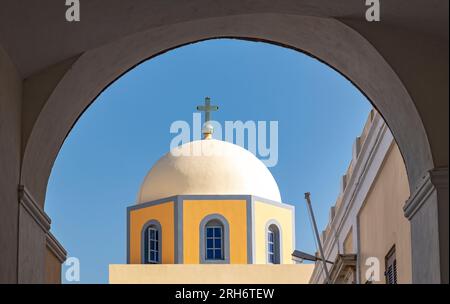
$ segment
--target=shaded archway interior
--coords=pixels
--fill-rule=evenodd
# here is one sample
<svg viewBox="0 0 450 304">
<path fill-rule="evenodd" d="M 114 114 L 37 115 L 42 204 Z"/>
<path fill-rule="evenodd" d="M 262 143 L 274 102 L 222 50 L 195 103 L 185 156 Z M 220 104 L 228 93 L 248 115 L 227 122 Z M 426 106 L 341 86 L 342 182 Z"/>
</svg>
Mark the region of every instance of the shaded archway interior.
<svg viewBox="0 0 450 304">
<path fill-rule="evenodd" d="M 409 0 L 383 1 L 381 22 L 367 22 L 365 16 L 366 7 L 362 1 L 304 0 L 257 1 L 251 0 L 217 0 L 214 6 L 204 0 L 181 1 L 115 0 L 85 1 L 82 6 L 82 21 L 76 24 L 64 21 L 65 6 L 42 0 L 25 4 L 21 1 L 4 1 L 0 14 L 0 115 L 3 128 L 0 127 L 2 177 L 0 181 L 2 200 L 0 207 L 1 222 L 0 236 L 2 256 L 0 278 L 1 282 L 44 282 L 45 265 L 44 258 L 49 232 L 50 220 L 43 211 L 46 189 L 52 166 L 67 135 L 81 114 L 104 88 L 133 66 L 145 59 L 186 43 L 217 37 L 243 37 L 272 42 L 299 50 L 318 58 L 341 73 L 363 92 L 382 115 L 392 131 L 406 164 L 411 196 L 402 208 L 411 225 L 413 283 L 448 283 L 448 171 L 449 141 L 448 0 Z"/>
<path fill-rule="evenodd" d="M 209 39 L 226 38 L 233 38 L 270 43 L 302 52 L 325 63 L 353 83 L 382 115 L 390 128 L 401 150 L 410 179 L 410 187 L 413 188 L 423 172 L 433 167 L 433 162 L 428 139 L 420 118 L 412 100 L 403 84 L 390 66 L 371 44 L 358 33 L 338 20 L 324 18 L 268 14 L 221 17 L 178 24 L 162 29 L 146 31 L 87 52 L 74 59 L 68 70 L 60 80 L 43 107 L 35 122 L 25 147 L 21 180 L 35 195 L 39 203 L 43 204 L 48 178 L 56 156 L 66 137 L 77 120 L 92 102 L 112 83 L 140 63 L 180 46 Z M 409 119 L 400 123 L 397 117 L 399 113 Z M 42 155 L 42 150 L 47 151 L 48 155 Z M 156 40 L 166 37 L 160 43 Z M 267 24 L 274 25 L 268 29 Z M 55 125 L 62 127 L 55 129 Z"/>
</svg>

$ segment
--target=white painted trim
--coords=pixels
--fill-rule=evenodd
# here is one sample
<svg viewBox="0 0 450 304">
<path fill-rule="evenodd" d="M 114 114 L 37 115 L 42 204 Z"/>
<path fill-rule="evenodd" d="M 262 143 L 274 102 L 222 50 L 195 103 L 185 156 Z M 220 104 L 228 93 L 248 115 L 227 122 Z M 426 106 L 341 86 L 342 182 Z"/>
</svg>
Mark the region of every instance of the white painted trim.
<svg viewBox="0 0 450 304">
<path fill-rule="evenodd" d="M 407 201 L 403 209 L 405 215 L 410 221 L 414 216 L 415 214 L 427 200 L 430 195 L 438 188 L 448 188 L 448 168 L 440 168 L 429 171 L 426 176 L 424 176 L 422 183 L 418 186 L 414 192 Z"/>
<path fill-rule="evenodd" d="M 48 249 L 52 252 L 59 261 L 61 263 L 62 263 L 66 260 L 67 256 L 67 252 L 64 248 L 58 241 L 52 233 L 48 232 L 46 235 L 46 245 Z"/>
<path fill-rule="evenodd" d="M 349 230 L 353 227 L 353 245 L 358 244 L 359 234 L 358 232 L 359 228 L 356 219 L 358 214 L 364 203 L 372 185 L 376 178 L 383 164 L 386 155 L 394 142 L 393 136 L 379 114 L 376 112 L 363 145 L 360 148 L 359 154 L 353 168 L 353 172 L 347 181 L 347 186 L 342 194 L 342 200 L 339 209 L 335 210 L 335 215 L 333 219 L 329 224 L 329 229 L 340 238 L 338 240 L 334 237 L 326 237 L 323 242 L 324 254 L 327 260 L 333 260 L 338 253 L 338 248 L 342 248 L 346 236 Z M 321 265 L 317 263 L 312 275 L 310 282 L 320 282 L 324 281 L 324 276 Z"/>
<path fill-rule="evenodd" d="M 35 221 L 39 225 L 43 231 L 47 233 L 50 229 L 51 223 L 51 219 L 37 203 L 34 198 L 24 185 L 19 185 L 18 189 L 19 195 L 19 203 L 23 208 Z"/>
</svg>

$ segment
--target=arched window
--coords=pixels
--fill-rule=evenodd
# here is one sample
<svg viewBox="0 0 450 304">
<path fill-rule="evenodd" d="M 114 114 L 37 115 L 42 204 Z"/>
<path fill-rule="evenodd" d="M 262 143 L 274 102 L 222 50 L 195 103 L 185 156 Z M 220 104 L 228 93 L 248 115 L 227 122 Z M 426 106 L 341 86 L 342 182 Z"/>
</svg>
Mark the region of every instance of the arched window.
<svg viewBox="0 0 450 304">
<path fill-rule="evenodd" d="M 205 242 L 206 242 L 205 247 L 206 250 L 205 257 L 206 260 L 224 260 L 224 247 L 223 236 L 224 238 L 223 231 L 223 226 L 221 222 L 217 220 L 210 220 L 206 225 L 205 229 L 206 229 L 205 233 L 206 237 Z"/>
<path fill-rule="evenodd" d="M 200 263 L 229 263 L 229 228 L 227 220 L 219 214 L 212 214 L 204 218 L 200 224 Z"/>
<path fill-rule="evenodd" d="M 159 222 L 155 220 L 151 220 L 144 225 L 142 236 L 142 241 L 143 247 L 142 254 L 143 264 L 156 264 L 161 263 L 162 257 L 161 247 L 162 241 L 162 233 L 161 226 Z"/>
<path fill-rule="evenodd" d="M 267 229 L 266 230 L 266 241 L 267 259 L 267 263 L 272 264 L 280 264 L 281 262 L 280 246 L 281 240 L 280 230 L 276 224 L 272 223 L 273 224 L 269 224 Z"/>
</svg>

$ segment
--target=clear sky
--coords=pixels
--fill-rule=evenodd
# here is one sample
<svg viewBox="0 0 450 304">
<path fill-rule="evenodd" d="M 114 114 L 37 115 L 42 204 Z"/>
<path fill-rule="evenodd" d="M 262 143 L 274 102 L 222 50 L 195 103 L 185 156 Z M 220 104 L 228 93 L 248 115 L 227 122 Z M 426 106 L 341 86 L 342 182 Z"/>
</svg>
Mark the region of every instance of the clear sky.
<svg viewBox="0 0 450 304">
<path fill-rule="evenodd" d="M 196 106 L 202 103 L 205 96 L 211 96 L 212 103 L 220 105 L 220 110 L 212 115 L 219 123 L 228 120 L 278 121 L 279 129 L 278 164 L 270 169 L 278 183 L 283 202 L 296 205 L 296 248 L 311 253 L 317 251 L 304 200 L 304 192 L 310 191 L 319 229 L 323 229 L 328 221 L 329 209 L 334 203 L 339 191 L 340 177 L 345 173 L 351 158 L 353 141 L 361 132 L 371 106 L 368 100 L 347 80 L 337 72 L 317 60 L 295 51 L 270 44 L 226 39 L 196 43 L 173 50 L 141 64 L 124 75 L 103 92 L 81 117 L 65 141 L 54 165 L 48 185 L 45 209 L 52 219 L 52 231 L 68 252 L 68 256 L 77 257 L 81 263 L 81 283 L 108 283 L 108 264 L 126 264 L 126 207 L 134 204 L 141 182 L 154 163 L 169 150 L 170 141 L 175 136 L 168 131 L 172 121 L 185 120 L 192 125 L 192 116 Z"/>
</svg>

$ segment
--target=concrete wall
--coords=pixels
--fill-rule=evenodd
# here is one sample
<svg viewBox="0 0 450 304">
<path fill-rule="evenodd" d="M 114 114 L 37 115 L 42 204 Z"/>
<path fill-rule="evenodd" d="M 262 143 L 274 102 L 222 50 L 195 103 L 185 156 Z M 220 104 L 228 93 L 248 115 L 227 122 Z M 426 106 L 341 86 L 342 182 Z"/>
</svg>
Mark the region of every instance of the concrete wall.
<svg viewBox="0 0 450 304">
<path fill-rule="evenodd" d="M 53 251 L 48 248 L 47 247 L 45 254 L 46 254 L 45 267 L 45 283 L 52 284 L 57 284 L 61 283 L 61 262 L 58 258 L 53 252 Z"/>
<path fill-rule="evenodd" d="M 358 140 L 360 148 L 358 153 L 354 153 L 350 168 L 347 172 L 347 184 L 339 195 L 328 224 L 322 234 L 323 246 L 327 260 L 335 261 L 338 254 L 357 253 L 356 277 L 357 283 L 365 283 L 367 279 L 365 275 L 365 264 L 367 257 L 377 257 L 380 262 L 381 283 L 384 283 L 384 257 L 395 243 L 399 247 L 397 255 L 402 262 L 402 276 L 399 282 L 411 282 L 411 235 L 407 218 L 403 215 L 403 207 L 409 195 L 408 179 L 404 163 L 398 147 L 385 123 L 379 113 L 375 112 L 369 116 L 362 133 Z M 316 263 L 316 267 L 312 275 L 311 283 L 321 283 L 325 281 L 325 276 L 321 263 Z"/>
<path fill-rule="evenodd" d="M 398 279 L 398 283 L 412 283 L 411 256 L 411 237 L 410 224 L 403 214 L 403 205 L 410 195 L 406 171 L 398 146 L 393 143 L 389 151 L 374 183 L 358 216 L 359 226 L 359 260 L 362 282 L 364 282 L 365 277 L 365 273 L 368 267 L 365 264 L 367 258 L 372 257 L 376 257 L 380 262 L 380 281 L 374 281 L 374 283 L 384 283 L 385 279 L 383 275 L 385 270 L 385 257 L 391 248 L 395 245 L 397 263 Z"/>
<path fill-rule="evenodd" d="M 288 265 L 206 265 L 109 265 L 109 282 L 115 284 L 119 283 L 124 284 L 130 283 L 143 284 L 204 284 L 208 283 L 213 284 L 298 284 L 307 284 L 314 266 L 314 264 Z"/>
<path fill-rule="evenodd" d="M 17 282 L 18 231 L 18 218 L 19 214 L 18 193 L 19 175 L 20 171 L 21 139 L 21 110 L 22 82 L 14 65 L 0 45 L 0 258 L 0 283 L 10 283 Z"/>
<path fill-rule="evenodd" d="M 60 275 L 60 266 L 65 252 L 61 248 L 62 253 L 56 263 L 50 263 L 46 250 L 47 238 L 50 227 L 50 221 L 34 198 L 23 187 L 19 192 L 20 177 L 22 134 L 22 114 L 23 82 L 11 60 L 0 45 L 0 283 L 29 283 L 46 282 L 48 273 L 51 277 L 50 282 L 57 282 Z"/>
<path fill-rule="evenodd" d="M 29 213 L 25 206 L 21 202 L 20 206 L 19 225 L 20 228 L 19 233 L 18 278 L 19 283 L 36 283 L 45 281 L 45 272 L 46 268 L 45 264 L 46 260 L 46 231 L 42 229 L 39 223 L 35 219 L 33 215 Z"/>
<path fill-rule="evenodd" d="M 353 229 L 350 229 L 350 230 L 347 235 L 345 239 L 343 244 L 343 248 L 344 254 L 350 254 L 355 253 L 355 250 L 353 246 Z"/>
<path fill-rule="evenodd" d="M 422 283 L 437 283 L 444 282 L 448 283 L 449 278 L 448 275 L 448 256 L 449 252 L 448 243 L 449 223 L 445 218 L 449 213 L 448 200 L 449 202 L 448 189 L 448 169 L 439 169 L 435 170 L 431 170 L 424 178 L 422 183 L 418 189 L 413 193 L 404 207 L 405 215 L 411 222 L 411 235 L 413 244 L 415 242 L 423 245 L 414 247 L 412 252 L 413 276 L 413 282 Z"/>
</svg>

